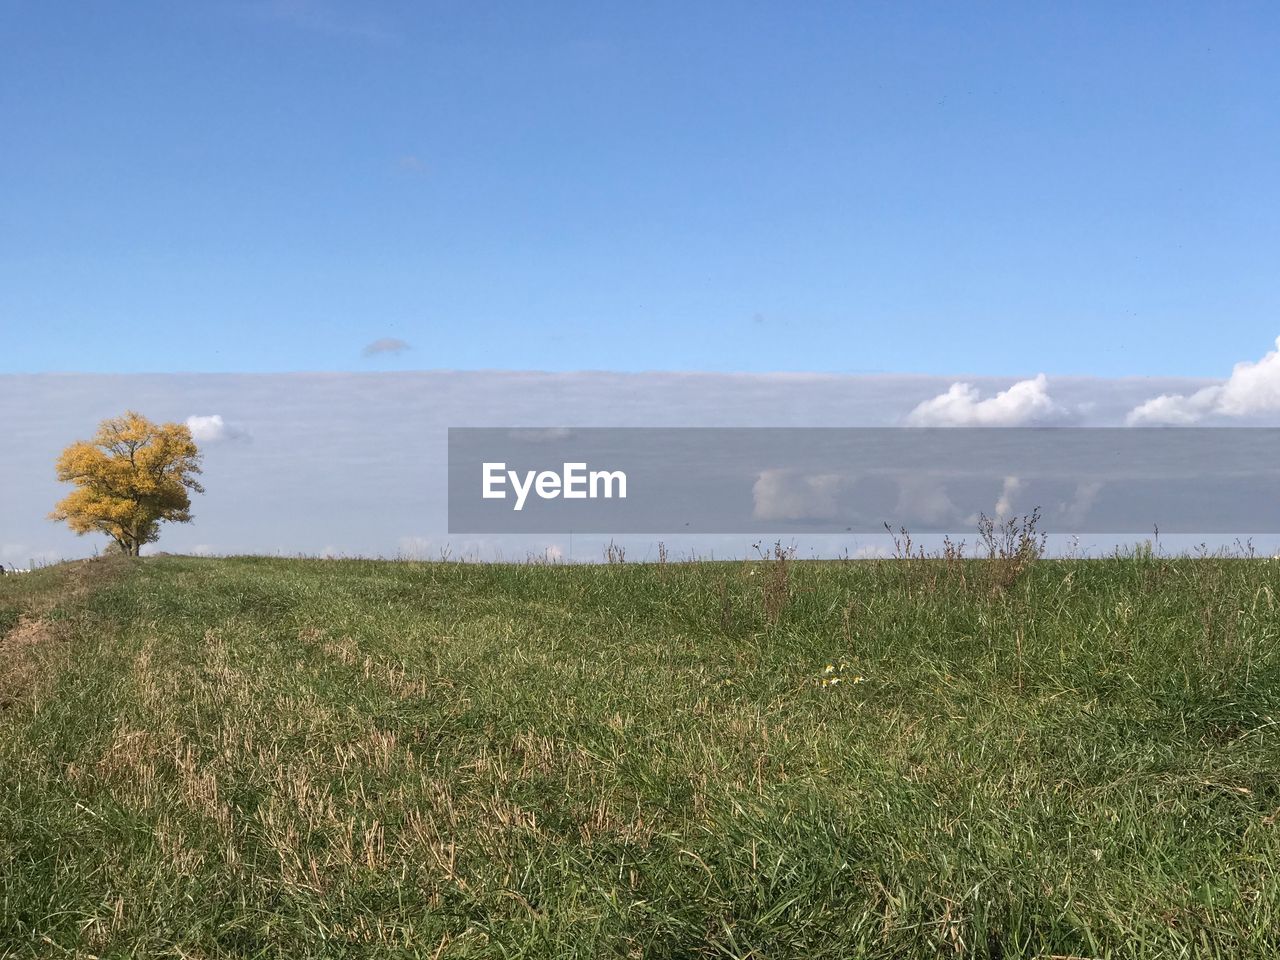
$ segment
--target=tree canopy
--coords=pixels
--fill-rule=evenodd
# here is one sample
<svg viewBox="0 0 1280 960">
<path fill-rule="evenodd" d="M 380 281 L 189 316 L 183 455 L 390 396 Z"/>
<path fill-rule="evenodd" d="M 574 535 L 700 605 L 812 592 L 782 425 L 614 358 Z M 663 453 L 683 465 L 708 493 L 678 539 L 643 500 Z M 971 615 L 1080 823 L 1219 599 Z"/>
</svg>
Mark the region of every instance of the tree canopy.
<svg viewBox="0 0 1280 960">
<path fill-rule="evenodd" d="M 56 505 L 49 518 L 65 522 L 78 534 L 104 532 L 128 555 L 137 556 L 143 545 L 158 540 L 160 522 L 188 522 L 192 519 L 189 491 L 205 492 L 195 477 L 201 473 L 201 455 L 188 427 L 178 423 L 157 424 L 130 410 L 122 416 L 102 421 L 92 441 L 78 441 L 65 449 L 56 463 L 58 479 L 77 487 Z"/>
</svg>

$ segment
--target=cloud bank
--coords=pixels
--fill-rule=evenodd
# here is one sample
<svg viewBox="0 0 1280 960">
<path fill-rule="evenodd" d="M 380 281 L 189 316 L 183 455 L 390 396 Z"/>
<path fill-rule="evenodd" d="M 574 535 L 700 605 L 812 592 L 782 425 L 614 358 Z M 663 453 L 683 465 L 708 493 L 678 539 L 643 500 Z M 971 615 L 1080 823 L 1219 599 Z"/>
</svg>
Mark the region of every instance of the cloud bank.
<svg viewBox="0 0 1280 960">
<path fill-rule="evenodd" d="M 1223 383 L 1208 386 L 1189 394 L 1177 393 L 1162 394 L 1135 407 L 1125 419 L 1129 426 L 1172 425 L 1191 425 L 1211 417 L 1237 418 L 1280 412 L 1280 336 L 1276 341 L 1277 349 L 1269 351 L 1258 361 L 1243 361 L 1235 365 L 1229 377 Z"/>
<path fill-rule="evenodd" d="M 90 433 L 99 421 L 133 407 L 158 420 L 186 421 L 191 414 L 205 450 L 205 495 L 194 499 L 195 522 L 167 527 L 156 549 L 177 552 L 211 549 L 218 553 L 317 554 L 329 545 L 348 555 L 406 555 L 522 558 L 542 554 L 549 538 L 513 536 L 480 541 L 447 533 L 447 428 L 461 425 L 548 430 L 552 438 L 576 427 L 727 427 L 896 426 L 912 410 L 938 408 L 938 397 L 955 396 L 954 378 L 916 375 L 438 372 L 148 375 L 56 374 L 0 375 L 0 410 L 5 410 L 8 445 L 0 463 L 0 545 L 9 545 L 8 562 L 26 563 L 28 557 L 82 557 L 101 547 L 100 538 L 78 538 L 45 516 L 67 489 L 56 480 L 53 464 L 65 444 Z M 1048 409 L 1064 408 L 1073 424 L 1115 427 L 1153 394 L 1193 396 L 1206 381 L 1186 378 L 1126 380 L 1055 376 Z M 757 491 L 762 516 L 820 516 L 848 496 L 847 486 L 785 474 L 767 476 Z M 1047 387 L 1012 389 L 1008 379 L 974 377 L 960 401 L 948 404 L 966 417 L 1016 424 L 1019 416 L 992 416 L 992 405 L 1044 411 Z M 751 556 L 750 538 L 663 538 L 674 555 Z M 947 506 L 936 489 L 918 489 L 906 498 L 907 513 L 935 514 Z M 579 536 L 562 542 L 566 557 L 600 559 L 603 542 Z M 833 536 L 826 541 L 831 555 L 858 547 L 857 540 Z M 628 556 L 644 557 L 657 538 L 628 540 Z M 1086 509 L 1097 492 L 1086 487 L 1077 492 L 1076 511 Z M 857 496 L 894 497 L 897 489 L 869 489 L 864 482 Z M 1016 514 L 1028 494 L 1009 490 L 1010 507 Z M 254 442 L 225 442 L 235 432 Z M 1280 411 L 1269 422 L 1280 427 Z"/>
<path fill-rule="evenodd" d="M 847 481 L 842 477 L 833 475 L 807 476 L 790 469 L 771 469 L 760 472 L 753 486 L 753 518 L 767 522 L 781 522 L 799 520 L 824 520 L 838 515 L 837 498 Z"/>
</svg>

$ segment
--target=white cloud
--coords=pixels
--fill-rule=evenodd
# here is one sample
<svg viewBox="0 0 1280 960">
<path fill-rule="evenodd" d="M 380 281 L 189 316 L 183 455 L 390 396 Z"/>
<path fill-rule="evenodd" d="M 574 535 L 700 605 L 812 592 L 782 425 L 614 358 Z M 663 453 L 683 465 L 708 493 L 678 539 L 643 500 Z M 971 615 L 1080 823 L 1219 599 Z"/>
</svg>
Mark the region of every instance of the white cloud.
<svg viewBox="0 0 1280 960">
<path fill-rule="evenodd" d="M 1001 492 L 994 509 L 994 518 L 998 520 L 1004 519 L 1012 514 L 1013 510 L 1012 502 L 1014 497 L 1022 488 L 1022 481 L 1017 477 L 1011 476 L 1004 479 Z"/>
<path fill-rule="evenodd" d="M 1206 387 L 1189 394 L 1162 394 L 1135 407 L 1125 419 L 1128 425 L 1189 425 L 1210 416 L 1239 417 L 1280 411 L 1280 336 L 1276 341 L 1277 349 L 1268 352 L 1257 362 L 1245 361 L 1236 364 L 1225 382 Z"/>
<path fill-rule="evenodd" d="M 933 475 L 923 474 L 905 476 L 898 478 L 898 500 L 893 513 L 898 522 L 910 528 L 914 526 L 936 526 L 947 523 L 953 523 L 961 518 L 961 512 L 950 496 L 942 479 Z"/>
<path fill-rule="evenodd" d="M 1187 425 L 1195 423 L 1213 412 L 1222 387 L 1214 386 L 1205 388 L 1191 395 L 1167 394 L 1153 398 L 1134 408 L 1126 417 L 1126 424 L 1130 426 L 1155 425 Z"/>
<path fill-rule="evenodd" d="M 981 399 L 978 389 L 970 383 L 954 382 L 946 392 L 919 404 L 906 418 L 910 426 L 943 426 L 1011 427 L 1064 418 L 1068 411 L 1049 396 L 1047 379 L 1043 373 L 1034 378 L 1021 381 L 987 399 Z"/>
<path fill-rule="evenodd" d="M 760 473 L 753 486 L 753 518 L 763 521 L 828 520 L 838 515 L 836 498 L 844 481 L 839 475 L 807 476 L 791 469 L 770 469 Z"/>
<path fill-rule="evenodd" d="M 226 423 L 221 415 L 192 415 L 187 418 L 186 423 L 191 432 L 193 438 L 198 442 L 215 442 L 226 440 L 242 439 L 247 437 L 247 433 L 241 429 Z"/>
<path fill-rule="evenodd" d="M 1102 481 L 1082 481 L 1076 485 L 1074 496 L 1070 502 L 1060 505 L 1059 510 L 1062 522 L 1073 527 L 1079 527 L 1083 522 L 1097 500 L 1103 486 Z"/>
<path fill-rule="evenodd" d="M 1014 476 L 1008 476 L 1003 479 L 1000 492 L 994 505 L 990 518 L 998 523 L 1006 521 L 1015 515 L 1015 507 L 1014 500 L 1018 495 L 1026 492 L 1026 485 L 1021 478 Z M 982 518 L 980 513 L 972 513 L 965 518 L 964 526 L 970 528 L 976 527 Z"/>
</svg>

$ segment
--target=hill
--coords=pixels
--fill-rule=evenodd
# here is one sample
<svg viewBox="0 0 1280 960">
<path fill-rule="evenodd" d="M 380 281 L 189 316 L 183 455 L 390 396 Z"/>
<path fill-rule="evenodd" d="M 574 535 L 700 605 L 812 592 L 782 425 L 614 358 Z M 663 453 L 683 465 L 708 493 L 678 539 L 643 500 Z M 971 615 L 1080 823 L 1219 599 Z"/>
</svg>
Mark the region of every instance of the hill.
<svg viewBox="0 0 1280 960">
<path fill-rule="evenodd" d="M 1016 570 L 981 561 L 765 562 L 573 567 L 170 557 L 71 564 L 0 580 L 0 941 L 0 957 L 89 956 L 264 957 L 1274 957 L 1280 950 L 1280 619 L 1280 563 L 1138 557 L 1032 563 Z"/>
</svg>

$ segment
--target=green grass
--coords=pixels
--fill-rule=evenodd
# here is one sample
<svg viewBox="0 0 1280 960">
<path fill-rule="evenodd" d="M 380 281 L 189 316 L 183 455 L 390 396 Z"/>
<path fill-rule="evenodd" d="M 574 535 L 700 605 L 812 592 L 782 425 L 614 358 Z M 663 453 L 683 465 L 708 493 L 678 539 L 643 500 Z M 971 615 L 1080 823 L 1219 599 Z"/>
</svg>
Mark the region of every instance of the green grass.
<svg viewBox="0 0 1280 960">
<path fill-rule="evenodd" d="M 1005 589 L 997 566 L 977 562 L 763 563 L 572 567 L 172 558 L 73 565 L 0 583 L 0 957 L 1025 957 L 1276 958 L 1280 949 L 1280 562 L 1135 558 L 1036 562 Z"/>
</svg>

